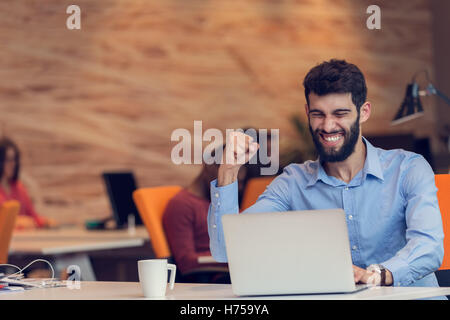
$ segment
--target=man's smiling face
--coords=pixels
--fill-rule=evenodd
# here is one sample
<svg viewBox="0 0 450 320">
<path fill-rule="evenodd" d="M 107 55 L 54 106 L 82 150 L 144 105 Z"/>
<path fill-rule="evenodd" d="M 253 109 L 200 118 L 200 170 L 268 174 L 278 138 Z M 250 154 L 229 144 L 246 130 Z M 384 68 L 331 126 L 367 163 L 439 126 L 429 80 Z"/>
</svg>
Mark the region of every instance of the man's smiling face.
<svg viewBox="0 0 450 320">
<path fill-rule="evenodd" d="M 309 99 L 309 105 L 305 106 L 309 122 L 309 127 L 312 137 L 321 160 L 325 162 L 338 162 L 343 161 L 349 157 L 354 151 L 356 143 L 360 137 L 360 115 L 351 99 L 351 93 L 331 93 L 326 95 L 320 96 L 310 92 Z"/>
</svg>

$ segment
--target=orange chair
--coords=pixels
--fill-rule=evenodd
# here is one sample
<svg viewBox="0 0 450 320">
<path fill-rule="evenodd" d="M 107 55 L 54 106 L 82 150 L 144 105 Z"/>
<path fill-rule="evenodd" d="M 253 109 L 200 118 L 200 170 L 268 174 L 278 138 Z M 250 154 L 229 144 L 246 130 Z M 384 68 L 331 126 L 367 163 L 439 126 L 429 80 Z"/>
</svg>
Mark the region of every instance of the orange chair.
<svg viewBox="0 0 450 320">
<path fill-rule="evenodd" d="M 446 270 L 450 269 L 450 174 L 439 174 L 435 175 L 435 179 L 436 185 L 438 189 L 437 194 L 439 205 L 442 217 L 443 227 L 445 237 L 444 238 L 444 258 L 441 266 L 438 270 Z"/>
<path fill-rule="evenodd" d="M 167 239 L 164 231 L 162 219 L 163 215 L 168 203 L 182 188 L 181 186 L 161 186 L 163 187 L 141 188 L 133 192 L 133 198 L 142 220 L 146 227 L 149 233 L 151 242 L 156 258 L 167 258 L 171 257 L 171 253 Z"/>
<path fill-rule="evenodd" d="M 14 201 L 7 201 L 2 204 L 0 208 L 0 264 L 7 263 L 8 257 L 9 247 L 13 232 L 17 215 L 18 215 L 20 208 L 19 202 L 12 200 Z"/>
<path fill-rule="evenodd" d="M 163 215 L 169 202 L 183 187 L 177 186 L 161 186 L 163 187 L 146 188 L 142 188 L 133 192 L 133 198 L 142 220 L 146 227 L 149 233 L 151 242 L 156 258 L 167 258 L 172 263 L 177 263 L 173 259 L 163 226 Z M 227 267 L 217 266 L 207 266 L 198 268 L 187 272 L 183 274 L 177 271 L 176 278 L 176 282 L 201 283 L 228 283 L 229 275 Z"/>
<path fill-rule="evenodd" d="M 268 177 L 258 177 L 250 179 L 247 183 L 245 187 L 244 194 L 242 200 L 241 207 L 241 211 L 242 211 L 253 205 L 261 194 L 265 191 L 266 187 L 270 184 L 275 177 L 273 175 Z"/>
</svg>

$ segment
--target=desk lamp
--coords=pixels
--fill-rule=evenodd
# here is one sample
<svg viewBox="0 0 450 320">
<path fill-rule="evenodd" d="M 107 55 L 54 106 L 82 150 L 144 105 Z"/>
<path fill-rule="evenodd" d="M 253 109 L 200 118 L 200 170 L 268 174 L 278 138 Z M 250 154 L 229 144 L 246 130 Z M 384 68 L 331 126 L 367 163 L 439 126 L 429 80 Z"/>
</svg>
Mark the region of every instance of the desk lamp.
<svg viewBox="0 0 450 320">
<path fill-rule="evenodd" d="M 405 97 L 401 105 L 399 110 L 394 118 L 391 123 L 391 127 L 419 117 L 423 115 L 423 109 L 422 104 L 420 100 L 420 96 L 425 96 L 436 95 L 443 99 L 450 106 L 450 99 L 435 87 L 431 82 L 427 70 L 423 70 L 416 73 L 413 77 L 412 82 L 407 85 Z M 417 76 L 422 72 L 424 72 L 426 76 L 428 84 L 424 90 L 421 90 L 416 80 Z"/>
</svg>

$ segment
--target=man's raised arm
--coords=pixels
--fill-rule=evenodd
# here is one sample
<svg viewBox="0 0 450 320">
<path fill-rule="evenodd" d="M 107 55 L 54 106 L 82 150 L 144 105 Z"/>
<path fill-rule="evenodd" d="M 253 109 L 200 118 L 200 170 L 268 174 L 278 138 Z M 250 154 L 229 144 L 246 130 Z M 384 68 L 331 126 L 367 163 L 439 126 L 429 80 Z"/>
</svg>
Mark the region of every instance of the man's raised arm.
<svg viewBox="0 0 450 320">
<path fill-rule="evenodd" d="M 221 217 L 225 214 L 236 214 L 239 212 L 238 197 L 238 184 L 237 179 L 239 168 L 255 155 L 259 147 L 257 143 L 253 142 L 253 138 L 241 132 L 230 132 L 227 138 L 227 144 L 224 151 L 221 164 L 218 171 L 218 178 L 211 182 L 211 202 L 208 213 L 208 231 L 210 239 L 210 248 L 212 255 L 216 261 L 223 262 L 227 261 Z"/>
</svg>

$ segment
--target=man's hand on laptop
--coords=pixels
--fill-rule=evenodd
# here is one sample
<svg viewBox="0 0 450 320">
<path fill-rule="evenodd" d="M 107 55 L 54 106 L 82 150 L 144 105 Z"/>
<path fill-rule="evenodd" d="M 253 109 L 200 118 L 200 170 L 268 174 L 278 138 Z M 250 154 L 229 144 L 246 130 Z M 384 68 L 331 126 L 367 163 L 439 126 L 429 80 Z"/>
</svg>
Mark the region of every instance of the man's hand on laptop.
<svg viewBox="0 0 450 320">
<path fill-rule="evenodd" d="M 376 274 L 373 272 L 353 265 L 354 279 L 355 283 L 371 284 L 376 285 L 380 285 L 379 277 L 376 277 Z M 393 282 L 393 279 L 392 274 L 389 270 L 386 269 L 386 285 L 390 286 Z"/>
<path fill-rule="evenodd" d="M 223 154 L 222 163 L 219 168 L 217 186 L 224 186 L 233 183 L 237 178 L 239 169 L 255 155 L 259 147 L 258 143 L 253 141 L 252 137 L 236 130 L 232 132 L 228 133 L 226 146 Z"/>
</svg>

